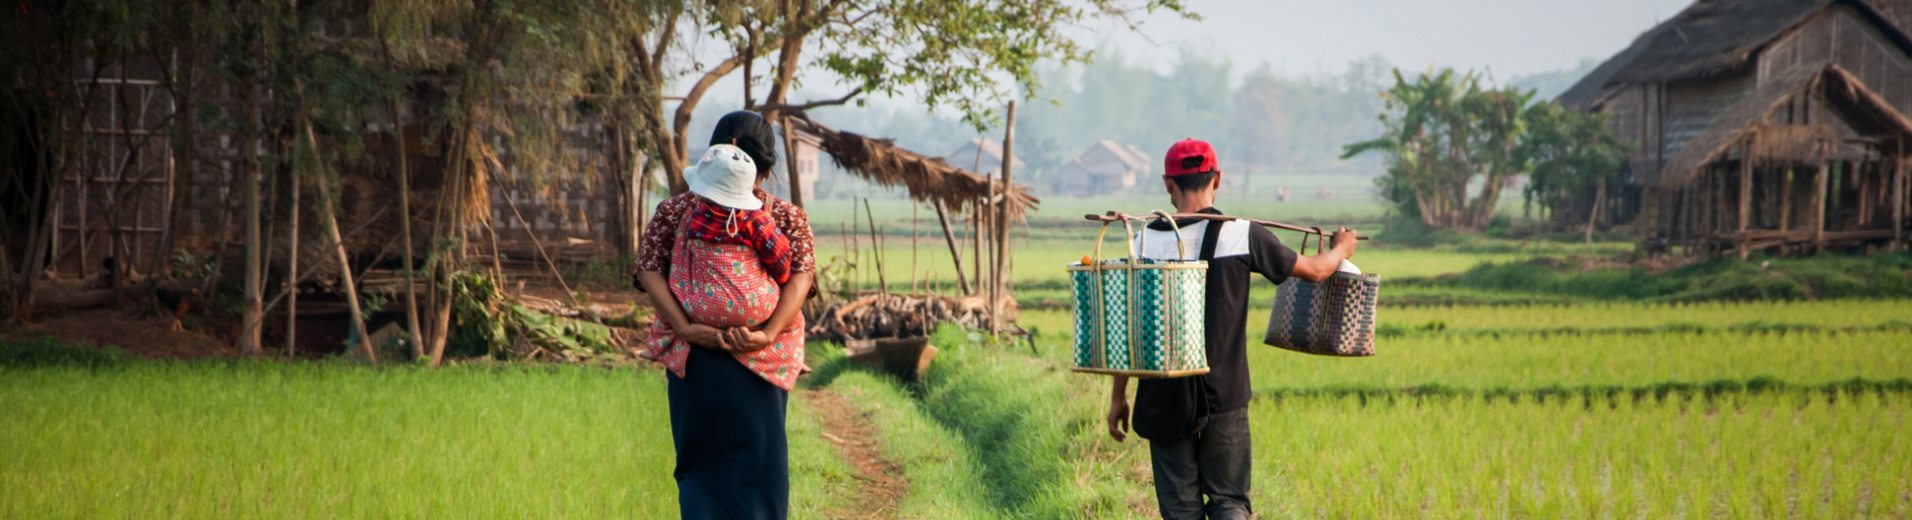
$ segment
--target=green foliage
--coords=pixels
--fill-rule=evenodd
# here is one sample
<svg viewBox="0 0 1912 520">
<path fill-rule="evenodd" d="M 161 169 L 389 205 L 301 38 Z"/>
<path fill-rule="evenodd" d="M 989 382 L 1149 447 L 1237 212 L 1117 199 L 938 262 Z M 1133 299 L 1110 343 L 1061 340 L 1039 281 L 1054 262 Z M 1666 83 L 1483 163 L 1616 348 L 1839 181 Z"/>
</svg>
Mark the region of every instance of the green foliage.
<svg viewBox="0 0 1912 520">
<path fill-rule="evenodd" d="M 1042 87 L 1037 62 L 1047 59 L 1064 64 L 1086 60 L 1090 54 L 1070 34 L 1071 29 L 1100 18 L 1124 16 L 1138 9 L 1177 12 L 1191 18 L 1179 0 L 1147 0 L 1138 7 L 1121 0 L 1090 0 L 1081 3 L 1056 0 L 1009 2 L 978 0 L 911 0 L 899 2 L 852 2 L 824 4 L 822 16 L 832 19 L 840 15 L 857 22 L 821 24 L 820 64 L 822 68 L 869 92 L 895 95 L 913 89 L 930 108 L 947 106 L 956 110 L 979 132 L 998 122 L 1001 109 L 996 101 L 1013 96 L 1009 85 L 1019 85 L 1031 94 Z"/>
<path fill-rule="evenodd" d="M 48 367 L 74 367 L 99 368 L 117 365 L 130 360 L 130 356 L 112 346 L 96 347 L 82 344 L 66 343 L 53 336 L 41 336 L 30 340 L 19 341 L 0 339 L 0 371 L 8 368 L 21 369 Z"/>
<path fill-rule="evenodd" d="M 218 273 L 219 267 L 217 260 L 210 255 L 200 256 L 195 255 L 185 249 L 176 249 L 173 255 L 169 257 L 168 267 L 170 276 L 175 279 L 193 279 L 210 277 Z"/>
<path fill-rule="evenodd" d="M 553 351 L 563 350 L 584 351 L 599 353 L 616 352 L 616 348 L 612 345 L 610 331 L 606 326 L 574 319 L 550 315 L 528 309 L 519 304 L 510 304 L 511 318 L 509 324 L 511 331 L 526 339 L 534 345 Z"/>
<path fill-rule="evenodd" d="M 507 327 L 508 321 L 500 316 L 504 304 L 493 280 L 482 272 L 474 271 L 459 271 L 451 273 L 451 321 L 452 335 L 447 339 L 446 353 L 461 356 L 482 356 L 487 355 L 502 359 L 509 356 L 510 341 Z"/>
<path fill-rule="evenodd" d="M 1567 196 L 1599 186 L 1602 191 L 1609 185 L 1620 180 L 1621 167 L 1632 145 L 1623 141 L 1608 130 L 1610 113 L 1585 113 L 1550 103 L 1540 103 L 1529 108 L 1523 115 L 1527 129 L 1515 151 L 1516 160 L 1523 163 L 1529 173 L 1529 183 L 1523 191 L 1524 202 L 1530 207 L 1537 202 L 1550 210 L 1558 210 Z"/>
<path fill-rule="evenodd" d="M 1418 75 L 1412 83 L 1396 69 L 1394 86 L 1382 94 L 1387 106 L 1381 117 L 1385 130 L 1381 138 L 1347 145 L 1343 159 L 1374 151 L 1383 155 L 1388 173 L 1376 180 L 1384 198 L 1394 203 L 1400 214 L 1419 218 L 1431 227 L 1482 230 L 1489 224 L 1503 181 L 1521 169 L 1513 150 L 1524 131 L 1523 114 L 1533 93 L 1483 88 L 1480 77 L 1470 73 L 1458 77 L 1451 68 Z M 1470 201 L 1469 184 L 1479 181 L 1478 193 Z"/>
</svg>

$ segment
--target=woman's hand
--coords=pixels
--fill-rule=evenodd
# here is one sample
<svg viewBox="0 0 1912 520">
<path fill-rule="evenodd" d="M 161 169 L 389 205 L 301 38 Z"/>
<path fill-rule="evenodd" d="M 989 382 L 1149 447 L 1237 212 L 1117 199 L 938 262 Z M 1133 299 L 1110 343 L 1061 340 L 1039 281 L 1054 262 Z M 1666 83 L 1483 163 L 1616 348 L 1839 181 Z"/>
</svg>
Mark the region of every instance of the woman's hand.
<svg viewBox="0 0 1912 520">
<path fill-rule="evenodd" d="M 745 353 L 752 352 L 766 348 L 774 343 L 774 336 L 764 331 L 751 329 L 746 327 L 735 327 L 724 331 L 721 338 L 731 351 Z"/>
<path fill-rule="evenodd" d="M 692 322 L 680 329 L 673 329 L 681 338 L 695 346 L 712 350 L 723 351 L 731 350 L 734 345 L 726 342 L 723 330 L 706 325 Z"/>
</svg>

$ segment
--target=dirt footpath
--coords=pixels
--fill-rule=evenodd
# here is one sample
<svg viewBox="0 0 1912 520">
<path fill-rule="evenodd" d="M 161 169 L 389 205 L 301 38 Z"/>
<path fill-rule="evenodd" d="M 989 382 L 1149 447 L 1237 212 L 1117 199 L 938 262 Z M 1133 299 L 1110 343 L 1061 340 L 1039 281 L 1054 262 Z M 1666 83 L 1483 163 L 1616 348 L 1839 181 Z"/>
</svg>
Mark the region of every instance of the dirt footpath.
<svg viewBox="0 0 1912 520">
<path fill-rule="evenodd" d="M 858 485 L 851 491 L 850 504 L 846 510 L 831 511 L 826 514 L 833 519 L 895 519 L 895 505 L 908 492 L 908 482 L 901 467 L 884 456 L 877 438 L 877 432 L 868 413 L 858 411 L 846 397 L 835 391 L 826 389 L 801 391 L 800 395 L 819 416 L 824 438 L 835 444 L 838 457 L 855 469 Z"/>
</svg>

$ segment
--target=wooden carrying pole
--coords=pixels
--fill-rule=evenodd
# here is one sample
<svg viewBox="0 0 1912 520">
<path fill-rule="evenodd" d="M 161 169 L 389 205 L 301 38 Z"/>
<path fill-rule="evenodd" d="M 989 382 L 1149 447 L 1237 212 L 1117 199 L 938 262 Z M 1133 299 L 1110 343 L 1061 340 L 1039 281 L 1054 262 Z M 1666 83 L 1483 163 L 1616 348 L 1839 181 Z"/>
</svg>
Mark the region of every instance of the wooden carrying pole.
<svg viewBox="0 0 1912 520">
<path fill-rule="evenodd" d="M 1186 213 L 1178 213 L 1170 216 L 1177 219 L 1191 218 L 1215 221 L 1245 221 L 1268 227 L 1312 234 L 1326 234 L 1321 227 L 1304 227 L 1272 221 L 1223 215 Z M 1102 215 L 1092 214 L 1084 214 L 1085 220 L 1113 222 L 1124 219 L 1131 220 L 1145 220 L 1155 217 L 1144 215 L 1129 215 L 1112 211 Z M 1370 240 L 1370 236 L 1356 234 L 1356 240 Z"/>
</svg>

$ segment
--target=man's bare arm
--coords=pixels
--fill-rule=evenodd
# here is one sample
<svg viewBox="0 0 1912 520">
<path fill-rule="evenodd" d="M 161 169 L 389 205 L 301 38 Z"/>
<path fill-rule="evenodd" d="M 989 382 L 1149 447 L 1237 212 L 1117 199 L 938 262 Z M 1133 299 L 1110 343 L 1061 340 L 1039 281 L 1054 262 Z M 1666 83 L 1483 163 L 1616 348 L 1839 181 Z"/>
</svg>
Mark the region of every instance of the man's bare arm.
<svg viewBox="0 0 1912 520">
<path fill-rule="evenodd" d="M 1311 282 L 1319 282 L 1328 278 L 1338 269 L 1340 263 L 1354 255 L 1358 241 L 1354 230 L 1342 227 L 1333 234 L 1333 245 L 1331 249 L 1316 255 L 1297 258 L 1293 271 L 1294 277 Z"/>
</svg>

